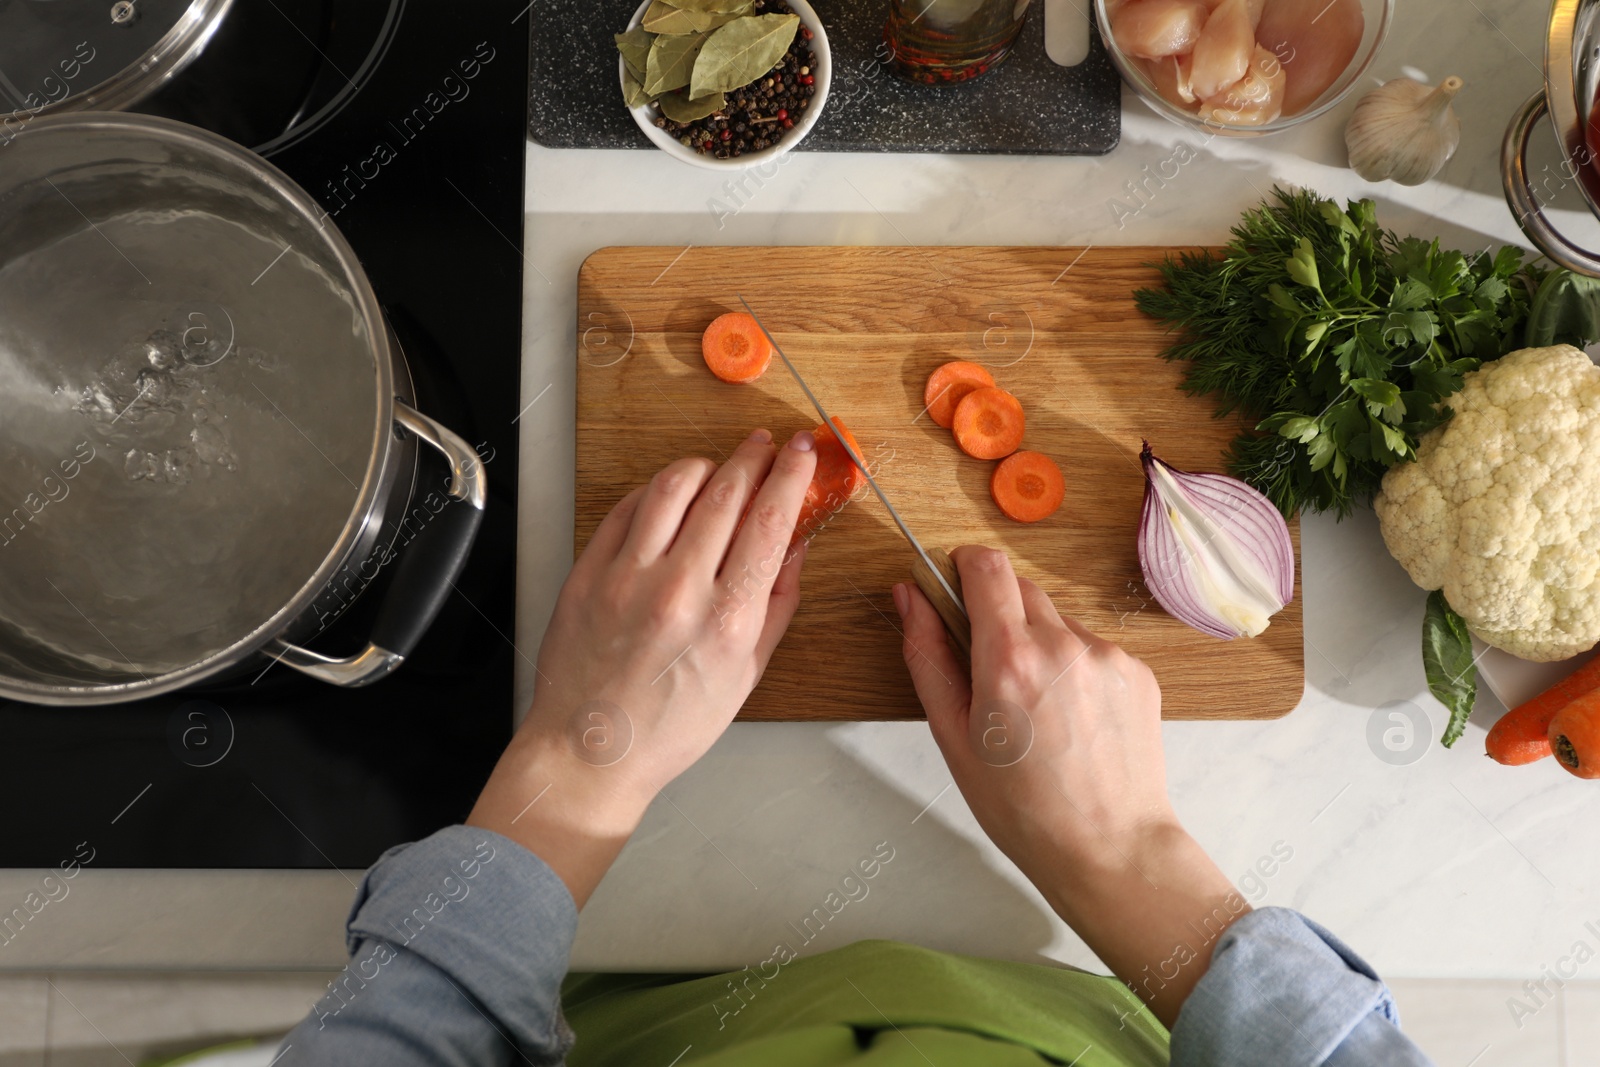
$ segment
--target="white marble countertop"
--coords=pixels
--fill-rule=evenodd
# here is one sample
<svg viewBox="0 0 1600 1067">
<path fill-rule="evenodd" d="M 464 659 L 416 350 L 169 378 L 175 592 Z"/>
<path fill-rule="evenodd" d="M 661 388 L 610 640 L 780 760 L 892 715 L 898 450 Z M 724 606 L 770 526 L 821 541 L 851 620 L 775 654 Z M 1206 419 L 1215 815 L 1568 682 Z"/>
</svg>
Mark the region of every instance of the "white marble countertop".
<svg viewBox="0 0 1600 1067">
<path fill-rule="evenodd" d="M 1260 140 L 1209 140 L 1170 125 L 1126 97 L 1121 148 L 1104 158 L 790 154 L 775 177 L 734 200 L 721 174 L 689 168 L 658 153 L 528 150 L 522 454 L 521 524 L 518 705 L 531 694 L 531 660 L 572 552 L 577 267 L 591 251 L 612 244 L 663 244 L 664 265 L 686 245 L 903 244 L 1197 244 L 1222 242 L 1237 215 L 1277 183 L 1303 184 L 1329 195 L 1374 197 L 1383 225 L 1466 249 L 1523 241 L 1499 192 L 1500 137 L 1514 108 L 1539 87 L 1544 10 L 1515 0 L 1405 0 L 1374 75 L 1463 76 L 1461 149 L 1436 180 L 1418 188 L 1364 184 L 1345 168 L 1341 131 L 1353 101 L 1303 130 Z M 1255 902 L 1298 907 L 1340 933 L 1387 975 L 1524 978 L 1568 953 L 1599 915 L 1600 853 L 1571 829 L 1594 824 L 1600 795 L 1551 764 L 1508 770 L 1481 757 L 1483 727 L 1500 709 L 1491 696 L 1454 752 L 1436 745 L 1445 714 L 1426 692 L 1418 650 L 1423 595 L 1388 557 L 1367 512 L 1343 523 L 1312 517 L 1302 523 L 1307 686 L 1298 710 L 1279 722 L 1171 722 L 1164 727 L 1172 793 L 1184 821 Z M 739 724 L 658 802 L 582 916 L 574 968 L 735 968 L 762 960 L 879 841 L 895 851 L 868 894 L 835 916 L 807 952 L 865 937 L 892 937 L 957 951 L 1088 964 L 1093 958 L 978 829 L 922 724 Z M 0 967 L 323 967 L 343 964 L 341 927 L 351 888 L 343 873 L 85 871 L 56 915 L 9 945 Z M 1395 706 L 1428 719 L 1408 750 L 1382 759 L 1368 737 Z M 28 872 L 0 872 L 4 900 L 31 889 Z M 1581 237 L 1600 233 L 1578 210 L 1557 213 Z M 1151 190 L 1135 200 L 1129 181 Z"/>
</svg>

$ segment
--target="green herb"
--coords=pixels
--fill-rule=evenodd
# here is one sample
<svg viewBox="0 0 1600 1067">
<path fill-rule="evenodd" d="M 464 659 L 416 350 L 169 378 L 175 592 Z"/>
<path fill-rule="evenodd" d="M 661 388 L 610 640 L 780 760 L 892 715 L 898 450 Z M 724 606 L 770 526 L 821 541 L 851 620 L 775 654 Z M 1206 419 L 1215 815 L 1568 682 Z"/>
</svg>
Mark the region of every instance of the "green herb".
<svg viewBox="0 0 1600 1067">
<path fill-rule="evenodd" d="M 1445 747 L 1450 747 L 1460 738 L 1473 709 L 1477 691 L 1477 672 L 1470 635 L 1463 618 L 1451 608 L 1441 590 L 1434 590 L 1428 595 L 1423 623 L 1422 658 L 1429 689 L 1451 714 L 1441 741 Z"/>
<path fill-rule="evenodd" d="M 624 74 L 622 81 L 625 102 L 630 109 L 651 102 L 653 98 L 645 89 L 640 79 L 630 67 Z"/>
<path fill-rule="evenodd" d="M 715 113 L 727 105 L 724 94 L 720 92 L 697 98 L 691 98 L 683 91 L 662 94 L 657 100 L 663 115 L 676 122 L 688 123 Z"/>
<path fill-rule="evenodd" d="M 701 49 L 694 66 L 690 96 L 697 97 L 714 92 L 727 92 L 747 84 L 769 71 L 782 58 L 792 42 L 799 25 L 798 15 L 771 14 L 740 18 L 716 30 Z"/>
<path fill-rule="evenodd" d="M 1526 347 L 1543 347 L 1558 344 L 1568 344 L 1581 348 L 1600 339 L 1600 280 L 1575 274 L 1567 270 L 1558 270 L 1550 273 L 1539 286 L 1530 305 L 1524 343 Z"/>
<path fill-rule="evenodd" d="M 753 0 L 669 0 L 673 5 L 685 10 L 721 14 L 746 15 L 753 11 Z"/>
<path fill-rule="evenodd" d="M 1219 416 L 1237 410 L 1258 421 L 1256 431 L 1236 437 L 1227 456 L 1229 470 L 1268 496 L 1284 512 L 1333 510 L 1342 517 L 1375 492 L 1387 467 L 1413 457 L 1419 437 L 1449 416 L 1441 401 L 1460 387 L 1464 374 L 1519 343 L 1535 274 L 1515 247 L 1469 255 L 1380 229 L 1372 200 L 1351 201 L 1345 209 L 1310 192 L 1274 190 L 1273 199 L 1245 213 L 1223 255 L 1184 255 L 1161 266 L 1165 287 L 1136 292 L 1137 307 L 1183 334 L 1164 356 L 1189 363 L 1183 387 L 1192 394 L 1216 393 Z"/>
<path fill-rule="evenodd" d="M 624 100 L 630 108 L 657 102 L 664 116 L 678 123 L 694 122 L 726 107 L 724 93 L 755 81 L 782 60 L 798 29 L 799 19 L 794 15 L 753 15 L 754 0 L 651 0 L 638 26 L 613 36 L 626 68 L 622 81 Z M 702 56 L 709 44 L 711 55 Z"/>
<path fill-rule="evenodd" d="M 614 40 L 627 66 L 634 74 L 641 83 L 645 76 L 648 54 L 654 37 L 640 26 L 614 36 Z"/>
<path fill-rule="evenodd" d="M 713 32 L 708 32 L 683 35 L 658 35 L 649 50 L 644 88 L 653 97 L 688 85 L 700 51 Z"/>
<path fill-rule="evenodd" d="M 648 32 L 664 35 L 678 35 L 704 32 L 721 25 L 736 16 L 724 16 L 709 12 L 685 10 L 659 0 L 652 0 L 641 21 L 642 28 Z"/>
</svg>

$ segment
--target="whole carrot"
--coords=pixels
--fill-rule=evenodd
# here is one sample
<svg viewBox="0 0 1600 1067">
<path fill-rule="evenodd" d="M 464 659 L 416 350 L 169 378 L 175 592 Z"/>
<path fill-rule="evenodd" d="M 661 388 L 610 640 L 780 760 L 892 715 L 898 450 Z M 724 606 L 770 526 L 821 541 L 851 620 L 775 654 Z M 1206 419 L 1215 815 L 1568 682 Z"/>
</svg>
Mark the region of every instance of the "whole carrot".
<svg viewBox="0 0 1600 1067">
<path fill-rule="evenodd" d="M 1521 765 L 1535 762 L 1552 754 L 1550 735 L 1551 723 L 1559 712 L 1578 698 L 1600 689 L 1600 656 L 1597 656 L 1572 673 L 1533 698 L 1506 713 L 1489 731 L 1486 741 L 1487 756 L 1505 765 Z"/>
<path fill-rule="evenodd" d="M 1573 775 L 1589 779 L 1600 778 L 1600 691 L 1590 691 L 1567 704 L 1552 721 L 1549 732 L 1549 740 L 1558 762 Z"/>
</svg>

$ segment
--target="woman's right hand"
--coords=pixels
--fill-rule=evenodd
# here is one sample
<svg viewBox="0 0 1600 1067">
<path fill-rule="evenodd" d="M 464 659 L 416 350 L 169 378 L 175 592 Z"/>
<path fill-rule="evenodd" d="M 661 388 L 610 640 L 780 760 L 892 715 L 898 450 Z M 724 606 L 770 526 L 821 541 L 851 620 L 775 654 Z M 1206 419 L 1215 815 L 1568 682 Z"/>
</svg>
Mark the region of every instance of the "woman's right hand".
<svg viewBox="0 0 1600 1067">
<path fill-rule="evenodd" d="M 1170 1027 L 1187 992 L 1205 969 L 1215 936 L 1249 907 L 1179 823 L 1167 794 L 1161 733 L 1159 686 L 1147 665 L 1058 612 L 1042 588 L 1016 576 L 1004 552 L 967 545 L 953 552 L 972 629 L 971 679 L 957 658 L 934 608 L 913 584 L 896 584 L 893 597 L 904 622 L 904 655 L 932 732 L 956 783 L 983 829 L 1087 943 Z M 1182 964 L 1172 963 L 1175 945 L 1188 945 Z"/>
<path fill-rule="evenodd" d="M 1166 791 L 1160 728 L 1160 691 L 1147 665 L 1059 613 L 1037 584 L 1016 577 L 1003 551 L 967 545 L 953 552 L 972 629 L 972 679 L 953 653 L 936 612 L 914 585 L 896 585 L 893 596 L 906 624 L 904 653 L 934 736 L 957 783 L 988 835 L 1027 873 L 1038 851 L 1136 839 L 1148 828 L 1175 821 Z"/>
</svg>

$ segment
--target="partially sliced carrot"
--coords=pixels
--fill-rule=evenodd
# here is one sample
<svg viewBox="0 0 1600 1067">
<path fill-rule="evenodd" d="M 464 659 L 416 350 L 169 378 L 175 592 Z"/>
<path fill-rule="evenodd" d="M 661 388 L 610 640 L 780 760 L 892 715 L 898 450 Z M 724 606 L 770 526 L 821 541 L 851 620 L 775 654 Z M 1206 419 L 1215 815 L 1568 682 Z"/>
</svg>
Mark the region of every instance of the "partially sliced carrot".
<svg viewBox="0 0 1600 1067">
<path fill-rule="evenodd" d="M 1022 405 L 1013 395 L 997 387 L 980 387 L 968 393 L 958 404 L 955 411 L 952 428 L 957 443 L 967 454 L 980 459 L 999 459 L 1011 454 L 1018 448 L 1023 438 L 1025 423 Z"/>
<path fill-rule="evenodd" d="M 738 384 L 753 382 L 768 368 L 773 352 L 770 341 L 751 315 L 741 312 L 721 314 L 706 329 L 702 338 L 702 355 L 709 369 L 722 381 Z"/>
<path fill-rule="evenodd" d="M 1010 518 L 1022 522 L 1037 522 L 1054 513 L 1064 500 L 1065 490 L 1064 478 L 1057 464 L 1044 454 L 1032 451 L 1017 451 L 999 462 L 991 477 L 991 494 L 1001 511 Z"/>
<path fill-rule="evenodd" d="M 830 425 L 821 425 L 812 430 L 816 440 L 816 466 L 813 478 L 807 489 L 792 543 L 811 538 L 866 484 L 865 476 L 852 460 L 840 438 L 847 442 L 856 455 L 865 458 L 854 436 L 838 417 L 833 416 Z"/>
<path fill-rule="evenodd" d="M 951 428 L 955 409 L 960 400 L 976 388 L 995 386 L 995 381 L 987 369 L 977 364 L 964 361 L 952 361 L 939 366 L 930 375 L 925 386 L 924 399 L 925 407 L 932 420 L 942 428 Z"/>
</svg>

